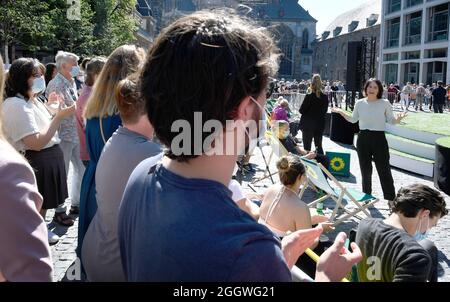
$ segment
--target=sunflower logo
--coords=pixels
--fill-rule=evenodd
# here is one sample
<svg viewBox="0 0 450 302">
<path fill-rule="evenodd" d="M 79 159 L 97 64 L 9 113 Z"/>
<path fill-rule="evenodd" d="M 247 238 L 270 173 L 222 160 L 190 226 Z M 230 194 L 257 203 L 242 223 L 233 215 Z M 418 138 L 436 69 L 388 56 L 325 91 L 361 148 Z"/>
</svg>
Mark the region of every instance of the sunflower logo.
<svg viewBox="0 0 450 302">
<path fill-rule="evenodd" d="M 331 169 L 337 172 L 338 172 L 344 169 L 345 167 L 345 161 L 340 157 L 335 157 L 331 159 L 330 163 Z"/>
</svg>

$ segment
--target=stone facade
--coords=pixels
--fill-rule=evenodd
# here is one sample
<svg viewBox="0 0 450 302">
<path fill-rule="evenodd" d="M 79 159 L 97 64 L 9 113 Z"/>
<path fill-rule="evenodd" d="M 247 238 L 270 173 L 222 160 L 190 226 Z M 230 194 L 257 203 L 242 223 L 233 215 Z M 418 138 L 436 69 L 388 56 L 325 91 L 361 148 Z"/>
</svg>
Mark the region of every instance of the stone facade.
<svg viewBox="0 0 450 302">
<path fill-rule="evenodd" d="M 314 54 L 313 59 L 313 72 L 321 74 L 324 80 L 346 82 L 347 74 L 347 60 L 348 42 L 361 41 L 365 38 L 376 38 L 375 75 L 377 74 L 378 60 L 379 59 L 381 8 L 381 0 L 370 0 L 356 8 L 339 15 L 313 43 Z"/>
<path fill-rule="evenodd" d="M 379 58 L 380 28 L 380 24 L 372 27 L 361 30 L 314 43 L 313 68 L 313 73 L 319 73 L 324 80 L 335 81 L 340 81 L 346 84 L 347 66 L 347 57 L 348 43 L 352 41 L 362 41 L 363 38 L 375 37 L 377 45 L 376 57 Z M 375 68 L 378 67 L 376 63 Z"/>
<path fill-rule="evenodd" d="M 288 79 L 305 79 L 311 77 L 312 69 L 312 56 L 313 52 L 311 45 L 315 38 L 316 34 L 316 25 L 317 21 L 305 10 L 299 5 L 297 0 L 183 0 L 161 0 L 154 2 L 155 7 L 153 8 L 155 16 L 162 16 L 157 21 L 156 28 L 162 28 L 180 17 L 198 10 L 219 7 L 225 7 L 236 9 L 240 12 L 246 9 L 238 6 L 242 3 L 251 9 L 244 13 L 272 31 L 276 39 L 278 45 L 282 53 L 278 77 Z"/>
<path fill-rule="evenodd" d="M 139 27 L 135 34 L 135 44 L 147 50 L 150 48 L 153 42 L 156 35 L 156 20 L 154 16 L 154 13 L 151 8 L 149 0 L 138 0 L 135 7 L 134 16 L 139 23 Z"/>
</svg>

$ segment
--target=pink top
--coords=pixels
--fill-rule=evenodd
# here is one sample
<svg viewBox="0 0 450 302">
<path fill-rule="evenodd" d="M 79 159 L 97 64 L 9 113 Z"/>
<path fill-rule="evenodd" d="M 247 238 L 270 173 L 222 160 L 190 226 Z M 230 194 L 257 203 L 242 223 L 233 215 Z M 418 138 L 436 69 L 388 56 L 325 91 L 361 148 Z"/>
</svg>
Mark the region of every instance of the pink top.
<svg viewBox="0 0 450 302">
<path fill-rule="evenodd" d="M 0 138 L 0 256 L 0 281 L 33 282 L 41 281 L 46 282 L 52 281 L 53 268 L 48 241 L 46 224 L 39 213 L 43 200 L 37 189 L 35 176 L 29 164 L 8 144 Z"/>
<path fill-rule="evenodd" d="M 86 161 L 90 160 L 86 145 L 86 140 L 85 123 L 82 115 L 87 102 L 92 92 L 92 87 L 85 84 L 77 101 L 76 117 L 77 123 L 77 128 L 79 137 L 80 145 L 80 156 L 81 160 Z"/>
<path fill-rule="evenodd" d="M 272 115 L 274 120 L 284 120 L 288 122 L 289 122 L 288 114 L 286 110 L 281 106 L 278 106 L 273 109 L 273 113 Z"/>
</svg>

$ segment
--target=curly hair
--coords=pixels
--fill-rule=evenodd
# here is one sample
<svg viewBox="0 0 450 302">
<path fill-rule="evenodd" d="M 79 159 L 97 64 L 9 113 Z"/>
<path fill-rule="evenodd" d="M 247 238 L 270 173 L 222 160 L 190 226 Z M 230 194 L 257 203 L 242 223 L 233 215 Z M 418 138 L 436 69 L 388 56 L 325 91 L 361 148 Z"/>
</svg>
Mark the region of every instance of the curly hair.
<svg viewBox="0 0 450 302">
<path fill-rule="evenodd" d="M 170 148 L 172 141 L 178 134 L 170 130 L 174 122 L 178 120 L 187 121 L 191 126 L 191 137 L 194 137 L 194 112 L 201 112 L 203 121 L 216 120 L 225 125 L 226 121 L 234 119 L 237 114 L 237 108 L 242 100 L 249 96 L 256 97 L 266 90 L 270 76 L 274 74 L 278 67 L 278 52 L 271 37 L 266 29 L 252 25 L 248 20 L 223 10 L 213 11 L 199 11 L 178 20 L 169 26 L 159 35 L 149 53 L 140 78 L 140 92 L 146 103 L 146 110 L 150 121 L 154 127 L 157 138 L 169 148 L 167 154 L 171 158 L 181 162 L 197 157 L 194 153 L 194 139 L 191 143 L 189 155 L 185 153 L 175 155 Z M 202 140 L 211 134 L 203 131 Z"/>
<path fill-rule="evenodd" d="M 442 217 L 448 214 L 448 210 L 446 208 L 446 203 L 443 197 L 438 191 L 423 184 L 414 184 L 401 188 L 398 192 L 393 202 L 393 213 L 400 213 L 409 218 L 415 217 L 422 208 L 430 211 L 430 217 L 435 217 L 437 216 Z"/>
</svg>

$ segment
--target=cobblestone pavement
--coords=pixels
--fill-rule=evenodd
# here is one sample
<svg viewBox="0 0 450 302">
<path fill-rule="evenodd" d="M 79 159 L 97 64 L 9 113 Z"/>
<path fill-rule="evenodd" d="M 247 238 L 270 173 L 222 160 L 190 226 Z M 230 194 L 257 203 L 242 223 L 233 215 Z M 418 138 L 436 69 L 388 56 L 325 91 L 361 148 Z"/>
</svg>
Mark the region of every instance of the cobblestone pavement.
<svg viewBox="0 0 450 302">
<path fill-rule="evenodd" d="M 73 227 L 67 228 L 57 226 L 53 231 L 61 236 L 61 240 L 51 248 L 54 265 L 54 281 L 66 280 L 66 272 L 76 259 L 75 250 L 77 243 L 77 232 L 78 218 Z M 438 222 L 438 226 L 432 229 L 429 236 L 430 240 L 434 241 L 439 251 L 439 281 L 450 281 L 450 217 L 446 216 Z M 324 137 L 324 149 L 330 151 L 346 150 L 351 153 L 351 176 L 347 178 L 338 177 L 338 180 L 344 183 L 344 185 L 350 188 L 361 189 L 361 178 L 357 155 L 353 146 L 341 145 L 332 142 L 328 137 Z M 398 169 L 393 168 L 392 172 L 397 191 L 402 186 L 413 183 L 419 182 L 433 187 L 433 179 L 417 175 Z M 246 192 L 253 192 L 248 186 L 253 177 L 257 178 L 262 176 L 264 172 L 265 166 L 263 158 L 261 154 L 261 150 L 257 148 L 254 151 L 250 162 L 256 166 L 255 173 L 243 175 L 242 184 Z M 386 201 L 382 199 L 374 206 L 369 209 L 373 217 L 386 217 L 388 214 L 388 206 Z M 357 219 L 352 219 L 337 226 L 335 231 L 327 234 L 330 239 L 334 239 L 335 235 L 341 231 L 347 232 L 353 228 L 357 227 Z M 374 166 L 373 185 L 373 195 L 378 197 L 383 196 L 379 179 Z M 262 193 L 272 184 L 270 179 L 266 179 L 254 185 L 258 193 Z M 315 193 L 311 190 L 307 190 L 303 198 L 305 202 L 312 201 L 315 197 Z M 266 146 L 262 148 L 267 160 L 270 153 L 270 147 Z M 271 171 L 276 171 L 275 163 L 275 159 L 272 159 L 269 167 Z M 325 202 L 325 207 L 332 208 L 333 203 L 330 199 Z M 50 221 L 54 213 L 50 210 L 46 217 Z M 445 194 L 447 205 L 450 206 L 450 197 Z M 274 181 L 278 181 L 277 176 L 274 176 Z M 72 272 L 72 268 L 68 271 Z"/>
</svg>

